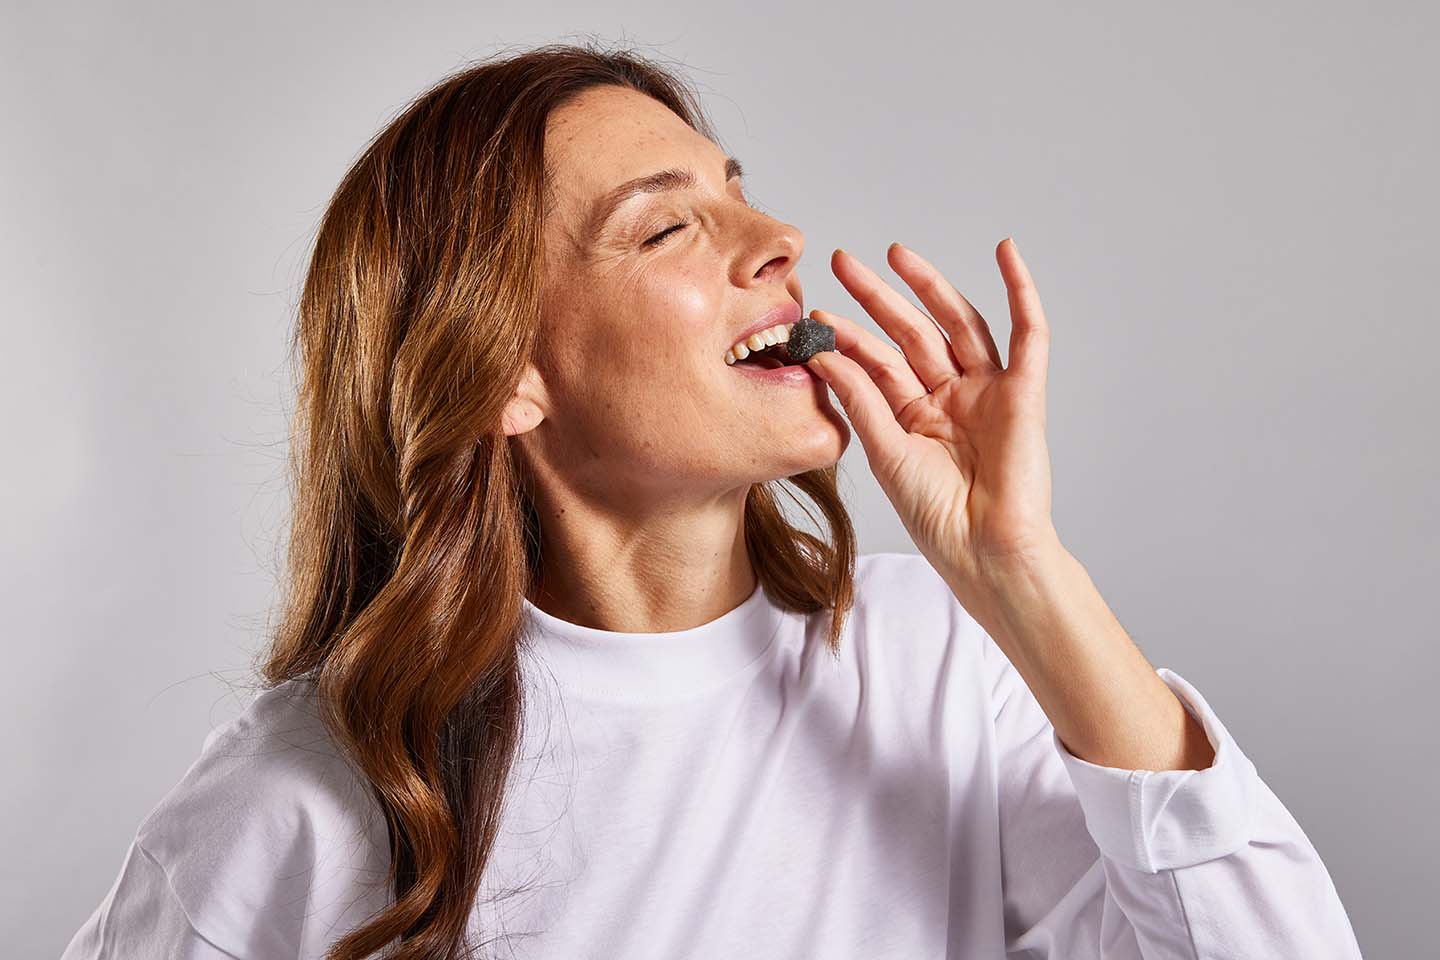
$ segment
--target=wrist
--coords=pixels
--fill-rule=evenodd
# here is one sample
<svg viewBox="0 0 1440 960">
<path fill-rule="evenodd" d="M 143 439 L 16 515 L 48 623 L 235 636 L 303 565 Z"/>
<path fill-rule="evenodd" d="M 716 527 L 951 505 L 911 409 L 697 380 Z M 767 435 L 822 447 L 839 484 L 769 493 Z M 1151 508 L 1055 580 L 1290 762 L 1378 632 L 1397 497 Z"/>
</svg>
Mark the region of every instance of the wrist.
<svg viewBox="0 0 1440 960">
<path fill-rule="evenodd" d="M 1034 542 L 1025 549 L 988 557 L 966 576 L 945 576 L 956 598 L 1012 659 L 1023 654 L 1026 645 L 1063 631 L 1068 621 L 1086 614 L 1094 604 L 1094 586 L 1082 564 L 1055 537 Z"/>
<path fill-rule="evenodd" d="M 1028 582 L 1075 561 L 1063 544 L 1054 528 L 1050 527 L 1044 531 L 1021 541 L 1014 541 L 1004 549 L 978 549 L 970 551 L 963 564 L 953 566 L 945 578 L 954 586 L 960 585 L 969 593 L 991 593 L 1012 590 L 1016 584 Z"/>
</svg>

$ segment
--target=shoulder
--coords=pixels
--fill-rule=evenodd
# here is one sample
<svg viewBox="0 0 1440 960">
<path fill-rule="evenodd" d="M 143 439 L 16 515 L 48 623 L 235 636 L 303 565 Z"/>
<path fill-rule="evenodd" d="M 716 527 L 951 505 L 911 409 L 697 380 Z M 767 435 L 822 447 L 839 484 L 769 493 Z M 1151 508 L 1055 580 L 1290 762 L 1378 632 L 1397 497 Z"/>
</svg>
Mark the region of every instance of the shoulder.
<svg viewBox="0 0 1440 960">
<path fill-rule="evenodd" d="M 856 561 L 853 626 L 847 629 L 862 669 L 876 675 L 883 673 L 910 692 L 943 695 L 942 689 L 956 675 L 965 683 L 981 669 L 982 644 L 989 638 L 960 603 L 948 585 L 922 555 L 896 552 L 861 554 Z"/>
<path fill-rule="evenodd" d="M 945 581 L 922 555 L 896 552 L 861 554 L 856 563 L 856 607 L 864 606 L 872 618 L 883 619 L 889 626 L 888 632 L 903 632 L 934 653 L 954 657 L 958 652 L 973 659 L 973 666 L 989 694 L 1013 684 L 1018 676 L 1008 658 L 984 629 L 963 606 Z"/>
<path fill-rule="evenodd" d="M 196 930 L 223 948 L 241 955 L 305 955 L 311 943 L 327 942 L 384 905 L 389 853 L 385 821 L 367 783 L 339 752 L 321 721 L 310 685 L 293 680 L 260 692 L 239 716 L 208 733 L 196 761 L 139 825 L 134 842 L 163 868 L 174 892 Z"/>
<path fill-rule="evenodd" d="M 876 626 L 887 625 L 888 631 L 922 635 L 932 639 L 972 641 L 979 626 L 959 602 L 947 583 L 922 555 L 897 552 L 860 554 L 856 561 L 855 582 L 855 613 L 874 621 Z"/>
<path fill-rule="evenodd" d="M 856 581 L 886 589 L 886 595 L 901 594 L 907 596 L 938 596 L 940 592 L 951 595 L 947 586 L 925 557 L 919 554 L 891 551 L 860 554 L 856 560 Z"/>
</svg>

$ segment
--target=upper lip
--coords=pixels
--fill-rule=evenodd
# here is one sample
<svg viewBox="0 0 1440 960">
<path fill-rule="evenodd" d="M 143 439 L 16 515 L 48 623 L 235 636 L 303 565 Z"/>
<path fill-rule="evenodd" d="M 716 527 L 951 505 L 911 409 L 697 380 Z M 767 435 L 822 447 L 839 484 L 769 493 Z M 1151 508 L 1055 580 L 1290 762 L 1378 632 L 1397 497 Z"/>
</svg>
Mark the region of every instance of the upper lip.
<svg viewBox="0 0 1440 960">
<path fill-rule="evenodd" d="M 802 318 L 802 310 L 799 304 L 791 299 L 768 310 L 742 331 L 735 336 L 727 345 L 727 349 L 737 343 L 748 339 L 751 335 L 779 324 L 793 324 Z"/>
</svg>

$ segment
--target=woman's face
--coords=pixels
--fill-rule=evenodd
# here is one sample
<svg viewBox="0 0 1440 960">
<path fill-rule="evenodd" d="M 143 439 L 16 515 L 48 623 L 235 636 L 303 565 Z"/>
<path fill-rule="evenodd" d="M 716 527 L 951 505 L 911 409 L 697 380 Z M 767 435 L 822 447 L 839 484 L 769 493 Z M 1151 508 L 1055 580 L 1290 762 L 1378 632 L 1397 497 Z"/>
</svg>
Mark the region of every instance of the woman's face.
<svg viewBox="0 0 1440 960">
<path fill-rule="evenodd" d="M 725 363 L 725 351 L 769 310 L 791 307 L 790 322 L 802 315 L 803 295 L 795 268 L 804 246 L 802 232 L 751 207 L 723 152 L 657 101 L 624 87 L 593 88 L 550 117 L 545 148 L 554 200 L 544 225 L 543 344 L 506 413 L 506 433 L 518 434 L 528 461 L 572 486 L 614 498 L 721 493 L 835 463 L 849 443 L 849 427 L 830 403 L 826 384 L 813 374 L 799 383 L 748 374 Z M 629 196 L 597 223 L 596 213 L 607 194 L 627 180 L 673 168 L 694 173 L 693 185 Z"/>
</svg>

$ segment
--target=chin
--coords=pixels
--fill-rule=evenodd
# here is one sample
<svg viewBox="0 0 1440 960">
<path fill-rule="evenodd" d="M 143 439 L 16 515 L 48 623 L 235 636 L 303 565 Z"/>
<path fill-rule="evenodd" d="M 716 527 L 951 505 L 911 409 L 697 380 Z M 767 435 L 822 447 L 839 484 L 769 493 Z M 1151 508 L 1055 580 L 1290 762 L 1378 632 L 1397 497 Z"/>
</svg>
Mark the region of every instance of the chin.
<svg viewBox="0 0 1440 960">
<path fill-rule="evenodd" d="M 851 431 L 847 422 L 837 414 L 830 419 L 827 427 L 813 432 L 804 447 L 793 447 L 786 451 L 788 460 L 776 477 L 787 477 L 810 471 L 834 466 L 839 461 L 851 442 Z"/>
</svg>

